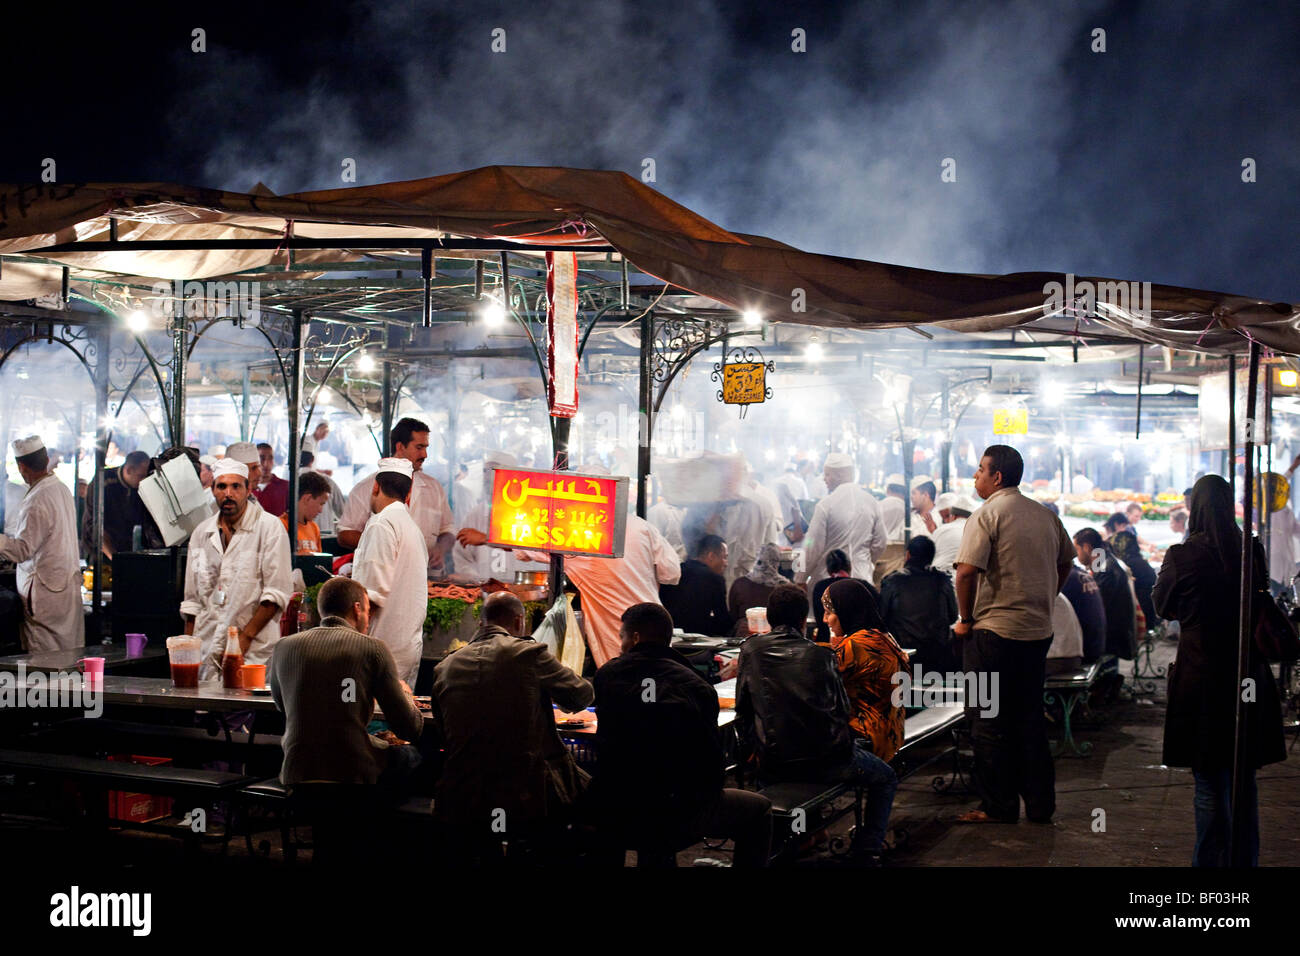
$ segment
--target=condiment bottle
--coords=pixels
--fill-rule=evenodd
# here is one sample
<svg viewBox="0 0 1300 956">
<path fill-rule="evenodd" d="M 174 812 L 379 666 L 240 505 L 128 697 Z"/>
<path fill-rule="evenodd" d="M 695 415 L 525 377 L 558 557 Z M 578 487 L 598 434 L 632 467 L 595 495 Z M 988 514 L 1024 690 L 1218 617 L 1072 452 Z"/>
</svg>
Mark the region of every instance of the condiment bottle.
<svg viewBox="0 0 1300 956">
<path fill-rule="evenodd" d="M 222 670 L 223 686 L 228 689 L 242 689 L 242 679 L 241 672 L 243 664 L 243 657 L 240 645 L 238 628 L 232 626 L 228 628 L 227 637 L 222 663 Z"/>
</svg>

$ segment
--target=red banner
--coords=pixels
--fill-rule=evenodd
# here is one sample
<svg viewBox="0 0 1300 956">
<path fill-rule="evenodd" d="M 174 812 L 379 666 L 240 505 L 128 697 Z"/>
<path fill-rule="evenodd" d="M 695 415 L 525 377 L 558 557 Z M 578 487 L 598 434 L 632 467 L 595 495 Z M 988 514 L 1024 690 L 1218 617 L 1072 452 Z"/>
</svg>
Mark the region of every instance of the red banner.
<svg viewBox="0 0 1300 956">
<path fill-rule="evenodd" d="M 547 252 L 545 256 L 547 268 L 546 296 L 547 300 L 548 403 L 551 417 L 573 418 L 578 409 L 577 373 L 578 369 L 578 313 L 577 258 L 575 253 L 559 252 Z"/>
</svg>

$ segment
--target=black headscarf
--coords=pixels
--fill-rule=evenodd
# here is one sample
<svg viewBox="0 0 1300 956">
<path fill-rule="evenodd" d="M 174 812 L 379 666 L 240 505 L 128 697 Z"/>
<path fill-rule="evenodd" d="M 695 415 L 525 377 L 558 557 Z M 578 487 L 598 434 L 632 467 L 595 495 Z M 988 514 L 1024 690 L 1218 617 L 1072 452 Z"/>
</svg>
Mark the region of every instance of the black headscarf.
<svg viewBox="0 0 1300 956">
<path fill-rule="evenodd" d="M 850 578 L 834 581 L 825 592 L 840 623 L 843 634 L 850 635 L 863 630 L 885 630 L 885 626 L 871 592 L 863 582 Z"/>
<path fill-rule="evenodd" d="M 1188 542 L 1196 537 L 1218 556 L 1226 572 L 1234 576 L 1239 575 L 1242 544 L 1242 533 L 1236 522 L 1231 487 L 1221 476 L 1211 474 L 1201 477 L 1192 488 L 1188 526 Z"/>
</svg>

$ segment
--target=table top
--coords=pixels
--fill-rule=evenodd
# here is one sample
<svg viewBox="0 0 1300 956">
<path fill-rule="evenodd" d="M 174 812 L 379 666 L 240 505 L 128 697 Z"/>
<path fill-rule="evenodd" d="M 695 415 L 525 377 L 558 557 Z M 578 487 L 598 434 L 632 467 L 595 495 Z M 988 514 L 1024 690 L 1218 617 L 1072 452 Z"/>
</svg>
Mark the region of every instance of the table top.
<svg viewBox="0 0 1300 956">
<path fill-rule="evenodd" d="M 276 711 L 276 706 L 271 694 L 259 695 L 247 690 L 230 690 L 223 688 L 220 681 L 200 681 L 198 688 L 175 688 L 170 678 L 157 678 L 118 676 L 108 674 L 103 679 L 103 700 L 105 704 L 213 711 Z"/>
<path fill-rule="evenodd" d="M 123 664 L 167 657 L 166 647 L 160 644 L 156 646 L 147 645 L 139 657 L 128 657 L 126 647 L 122 645 L 95 645 L 66 649 L 11 655 L 0 657 L 0 671 L 17 672 L 19 663 L 23 663 L 28 672 L 76 671 L 80 660 L 87 657 L 101 657 L 105 659 L 105 674 L 111 674 L 114 668 Z"/>
<path fill-rule="evenodd" d="M 575 714 L 561 711 L 557 707 L 554 711 L 557 728 L 562 736 L 573 737 L 595 736 L 597 729 L 597 715 L 593 707 Z M 718 716 L 718 728 L 726 727 L 735 720 L 734 702 L 735 690 L 735 679 L 714 685 L 714 690 L 718 694 L 721 705 Z"/>
</svg>

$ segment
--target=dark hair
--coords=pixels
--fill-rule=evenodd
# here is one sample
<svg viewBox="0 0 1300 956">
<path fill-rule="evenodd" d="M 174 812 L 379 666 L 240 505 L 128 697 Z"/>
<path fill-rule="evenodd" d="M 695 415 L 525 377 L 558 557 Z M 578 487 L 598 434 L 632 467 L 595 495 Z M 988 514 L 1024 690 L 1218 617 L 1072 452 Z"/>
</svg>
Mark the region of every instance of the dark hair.
<svg viewBox="0 0 1300 956">
<path fill-rule="evenodd" d="M 37 472 L 43 472 L 47 470 L 49 465 L 49 456 L 47 448 L 40 448 L 26 455 L 16 457 L 17 462 Z"/>
<path fill-rule="evenodd" d="M 1114 535 L 1111 540 L 1111 551 L 1128 564 L 1143 560 L 1141 554 L 1136 534 L 1131 531 L 1123 531 Z"/>
<path fill-rule="evenodd" d="M 807 594 L 803 588 L 790 584 L 783 584 L 775 587 L 769 596 L 766 607 L 769 625 L 773 627 L 788 627 L 802 634 L 808 616 L 809 604 Z"/>
<path fill-rule="evenodd" d="M 937 487 L 933 482 L 927 481 L 918 484 L 914 490 L 920 491 L 928 496 L 933 503 L 937 494 Z"/>
<path fill-rule="evenodd" d="M 824 598 L 829 600 L 840 623 L 843 634 L 848 635 L 864 630 L 885 630 L 885 626 L 873 595 L 865 582 L 850 578 L 836 581 L 827 588 Z"/>
<path fill-rule="evenodd" d="M 636 633 L 641 640 L 664 645 L 670 645 L 674 624 L 671 615 L 662 605 L 648 602 L 633 605 L 624 611 L 620 619 L 628 633 Z"/>
<path fill-rule="evenodd" d="M 310 495 L 314 497 L 330 493 L 331 489 L 329 483 L 323 476 L 313 472 L 306 472 L 299 475 L 299 497 Z"/>
<path fill-rule="evenodd" d="M 1001 473 L 1001 487 L 1017 487 L 1020 483 L 1023 476 L 1024 468 L 1023 458 L 1015 448 L 1007 445 L 991 445 L 985 449 L 982 456 L 990 459 L 989 473 Z"/>
<path fill-rule="evenodd" d="M 411 443 L 415 433 L 429 433 L 430 429 L 428 425 L 414 418 L 406 417 L 401 419 L 394 425 L 390 434 L 391 443 L 394 450 L 398 444 L 406 445 Z"/>
<path fill-rule="evenodd" d="M 314 461 L 315 455 L 310 451 L 304 450 L 300 452 L 300 462 L 299 467 L 309 467 Z"/>
<path fill-rule="evenodd" d="M 317 599 L 317 609 L 322 619 L 328 616 L 350 618 L 353 614 L 353 605 L 362 603 L 367 590 L 359 582 L 347 577 L 338 576 L 329 578 L 320 588 Z"/>
<path fill-rule="evenodd" d="M 259 451 L 264 450 L 270 451 L 274 452 L 273 446 L 265 442 L 257 443 L 256 447 Z"/>
<path fill-rule="evenodd" d="M 923 567 L 929 567 L 934 560 L 936 549 L 932 539 L 924 535 L 912 536 L 907 545 L 906 550 L 909 563 L 919 564 Z"/>
<path fill-rule="evenodd" d="M 968 518 L 971 516 L 972 512 L 956 506 L 952 506 L 949 510 L 951 514 L 961 517 Z"/>
<path fill-rule="evenodd" d="M 696 544 L 694 555 L 697 559 L 707 554 L 721 553 L 722 548 L 726 546 L 725 540 L 721 537 L 715 534 L 705 534 L 699 538 Z"/>
<path fill-rule="evenodd" d="M 134 450 L 127 455 L 124 460 L 123 467 L 127 467 L 135 469 L 150 462 L 150 456 L 145 452 L 141 450 Z"/>
<path fill-rule="evenodd" d="M 488 596 L 485 600 L 480 612 L 480 622 L 504 627 L 514 623 L 517 618 L 524 614 L 524 605 L 516 595 L 507 591 L 501 591 Z"/>
<path fill-rule="evenodd" d="M 907 493 L 907 489 L 905 485 L 894 483 L 896 484 L 886 484 L 886 492 L 897 492 L 901 495 L 905 495 Z"/>
<path fill-rule="evenodd" d="M 1099 533 L 1094 528 L 1083 528 L 1074 535 L 1073 539 L 1077 544 L 1089 546 L 1095 549 L 1103 547 L 1103 541 Z"/>
<path fill-rule="evenodd" d="M 390 498 L 403 502 L 410 493 L 412 485 L 412 478 L 396 472 L 384 471 L 376 473 L 375 481 L 383 494 Z"/>
<path fill-rule="evenodd" d="M 831 575 L 842 572 L 847 573 L 851 571 L 851 563 L 849 557 L 845 551 L 841 549 L 833 549 L 826 555 L 825 562 L 827 573 Z"/>
<path fill-rule="evenodd" d="M 1116 512 L 1106 519 L 1104 526 L 1108 532 L 1114 532 L 1118 527 L 1130 524 L 1129 520 L 1125 514 L 1121 512 Z"/>
</svg>

